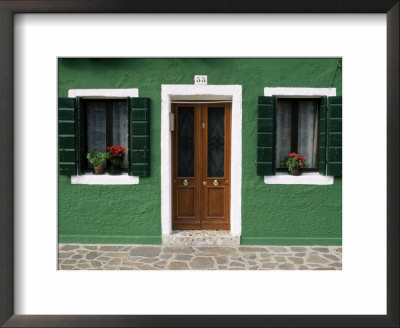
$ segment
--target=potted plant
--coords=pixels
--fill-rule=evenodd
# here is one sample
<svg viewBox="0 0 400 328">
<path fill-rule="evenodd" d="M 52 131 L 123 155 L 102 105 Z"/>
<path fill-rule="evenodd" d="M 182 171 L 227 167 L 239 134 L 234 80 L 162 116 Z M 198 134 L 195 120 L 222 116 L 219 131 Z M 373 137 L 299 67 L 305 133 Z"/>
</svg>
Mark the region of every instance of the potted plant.
<svg viewBox="0 0 400 328">
<path fill-rule="evenodd" d="M 121 165 L 125 158 L 126 153 L 126 149 L 120 146 L 116 146 L 112 145 L 114 146 L 106 147 L 108 154 L 108 158 L 110 162 L 111 166 L 110 170 L 110 174 L 121 174 Z"/>
<path fill-rule="evenodd" d="M 95 174 L 98 174 L 103 173 L 104 169 L 103 164 L 104 166 L 104 164 L 108 158 L 108 153 L 104 152 L 98 152 L 95 148 L 92 152 L 87 154 L 87 158 L 90 164 L 92 164 L 94 168 Z"/>
<path fill-rule="evenodd" d="M 285 167 L 288 168 L 289 174 L 296 175 L 301 175 L 300 169 L 308 166 L 308 163 L 306 162 L 306 158 L 302 155 L 292 152 L 284 157 L 280 164 L 281 167 Z"/>
</svg>

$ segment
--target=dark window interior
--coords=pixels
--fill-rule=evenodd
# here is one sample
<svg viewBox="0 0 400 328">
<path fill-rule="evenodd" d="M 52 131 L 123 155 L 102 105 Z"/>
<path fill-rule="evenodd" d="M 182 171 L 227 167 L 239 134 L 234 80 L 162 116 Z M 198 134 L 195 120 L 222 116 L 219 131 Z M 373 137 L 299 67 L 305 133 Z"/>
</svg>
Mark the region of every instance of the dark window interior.
<svg viewBox="0 0 400 328">
<path fill-rule="evenodd" d="M 319 115 L 320 99 L 307 98 L 293 99 L 278 99 L 277 116 L 276 120 L 277 124 L 276 157 L 276 163 L 277 171 L 285 171 L 288 169 L 280 167 L 280 162 L 284 156 L 292 152 L 305 156 L 309 165 L 304 171 L 317 171 L 319 160 Z"/>
<path fill-rule="evenodd" d="M 128 154 L 128 123 L 127 102 L 124 100 L 101 100 L 95 99 L 91 100 L 85 99 L 83 103 L 84 112 L 82 125 L 84 130 L 83 136 L 85 140 L 84 139 L 85 154 L 94 150 L 105 152 L 107 147 L 112 145 L 125 147 Z M 125 171 L 127 171 L 127 155 L 121 167 Z M 92 166 L 85 159 L 85 167 L 88 171 Z M 107 170 L 107 164 L 105 166 Z"/>
</svg>

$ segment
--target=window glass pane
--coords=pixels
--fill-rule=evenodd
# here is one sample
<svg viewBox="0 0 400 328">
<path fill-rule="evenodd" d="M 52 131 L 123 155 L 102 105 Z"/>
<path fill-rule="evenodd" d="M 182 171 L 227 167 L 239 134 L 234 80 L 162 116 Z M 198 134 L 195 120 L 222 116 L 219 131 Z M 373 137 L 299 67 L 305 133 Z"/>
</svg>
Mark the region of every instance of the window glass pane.
<svg viewBox="0 0 400 328">
<path fill-rule="evenodd" d="M 125 101 L 112 102 L 112 126 L 113 124 L 112 131 L 112 141 L 113 145 L 118 146 L 122 146 L 128 150 L 128 129 L 127 106 L 127 102 Z M 121 165 L 122 168 L 128 168 L 128 157 L 126 153 L 125 158 Z"/>
<path fill-rule="evenodd" d="M 194 107 L 190 108 L 178 108 L 178 177 L 194 177 Z"/>
<path fill-rule="evenodd" d="M 208 108 L 208 177 L 224 177 L 224 121 L 225 111 L 224 106 L 220 108 Z"/>
<path fill-rule="evenodd" d="M 277 104 L 277 131 L 276 154 L 276 167 L 280 167 L 280 162 L 285 156 L 291 152 L 291 127 L 292 121 L 291 123 L 292 115 L 292 101 L 279 100 Z"/>
<path fill-rule="evenodd" d="M 87 102 L 87 140 L 88 152 L 91 152 L 95 149 L 101 152 L 106 152 L 106 104 L 103 102 Z"/>
<path fill-rule="evenodd" d="M 317 168 L 317 157 L 318 135 L 318 108 L 317 101 L 311 101 L 298 101 L 298 153 L 305 156 L 309 164 L 309 168 Z"/>
</svg>

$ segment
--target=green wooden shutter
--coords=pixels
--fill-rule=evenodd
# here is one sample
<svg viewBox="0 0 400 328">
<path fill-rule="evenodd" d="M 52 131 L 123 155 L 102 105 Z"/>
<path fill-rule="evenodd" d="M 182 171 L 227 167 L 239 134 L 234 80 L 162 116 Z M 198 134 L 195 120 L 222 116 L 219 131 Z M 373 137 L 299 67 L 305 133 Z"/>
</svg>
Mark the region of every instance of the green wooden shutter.
<svg viewBox="0 0 400 328">
<path fill-rule="evenodd" d="M 86 114 L 85 110 L 83 106 L 82 98 L 77 97 L 77 128 L 78 134 L 77 132 L 78 139 L 77 160 L 78 174 L 83 174 L 84 169 L 86 166 L 87 157 L 86 159 L 86 153 L 84 153 L 85 148 L 86 136 Z"/>
<path fill-rule="evenodd" d="M 319 170 L 320 174 L 325 175 L 326 173 L 326 145 L 327 139 L 326 135 L 327 135 L 326 131 L 327 127 L 327 98 L 325 95 L 321 100 L 320 111 L 319 142 Z"/>
<path fill-rule="evenodd" d="M 130 98 L 129 101 L 129 114 L 128 112 L 130 126 L 129 131 L 130 131 L 129 146 L 129 175 L 144 177 L 148 177 L 150 174 L 150 98 Z"/>
<path fill-rule="evenodd" d="M 58 98 L 58 136 L 59 158 L 59 175 L 75 175 L 77 167 L 76 162 L 76 103 L 75 98 Z"/>
<path fill-rule="evenodd" d="M 257 143 L 257 175 L 263 176 L 276 174 L 275 152 L 276 138 L 275 134 L 276 126 L 276 97 L 258 96 L 258 120 Z"/>
<path fill-rule="evenodd" d="M 337 96 L 333 97 L 328 97 L 327 133 L 327 175 L 332 176 L 342 176 L 342 97 Z"/>
</svg>

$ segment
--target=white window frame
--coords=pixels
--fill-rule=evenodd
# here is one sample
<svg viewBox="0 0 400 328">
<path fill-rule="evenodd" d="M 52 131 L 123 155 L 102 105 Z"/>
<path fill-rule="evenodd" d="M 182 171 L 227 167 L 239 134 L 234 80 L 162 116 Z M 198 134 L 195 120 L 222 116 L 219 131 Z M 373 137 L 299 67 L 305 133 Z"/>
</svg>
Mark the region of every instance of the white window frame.
<svg viewBox="0 0 400 328">
<path fill-rule="evenodd" d="M 121 175 L 110 175 L 107 173 L 100 175 L 94 175 L 90 173 L 86 173 L 81 175 L 75 175 L 71 176 L 71 184 L 98 185 L 130 185 L 139 184 L 139 176 L 130 176 L 126 173 L 122 173 Z M 132 88 L 128 89 L 72 89 L 68 90 L 68 97 L 71 98 L 81 97 L 85 99 L 124 99 L 128 97 L 138 97 L 139 93 L 138 88 Z"/>
<path fill-rule="evenodd" d="M 305 172 L 298 176 L 294 176 L 284 172 L 277 172 L 275 176 L 264 176 L 264 184 L 293 184 L 316 185 L 332 185 L 334 182 L 334 176 L 325 176 L 318 173 L 320 172 Z M 275 96 L 278 98 L 320 98 L 324 96 L 330 97 L 331 96 L 336 96 L 336 88 L 317 88 L 287 87 L 264 87 L 264 96 Z"/>
</svg>

